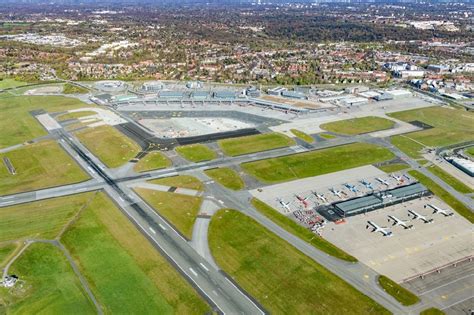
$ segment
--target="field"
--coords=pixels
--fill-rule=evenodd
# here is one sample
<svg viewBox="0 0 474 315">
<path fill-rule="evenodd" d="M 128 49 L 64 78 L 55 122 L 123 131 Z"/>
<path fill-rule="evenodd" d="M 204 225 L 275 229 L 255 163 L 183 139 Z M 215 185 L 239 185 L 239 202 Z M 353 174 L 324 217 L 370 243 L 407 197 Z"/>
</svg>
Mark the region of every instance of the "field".
<svg viewBox="0 0 474 315">
<path fill-rule="evenodd" d="M 92 111 L 81 111 L 77 112 L 74 112 L 62 114 L 56 117 L 56 120 L 61 121 L 63 121 L 73 119 L 77 119 L 83 117 L 89 116 L 97 114 L 96 112 Z"/>
<path fill-rule="evenodd" d="M 69 83 L 65 83 L 67 84 L 64 84 L 63 91 L 64 94 L 85 94 L 89 92 L 86 88 L 80 87 Z"/>
<path fill-rule="evenodd" d="M 442 311 L 438 309 L 434 308 L 431 308 L 424 310 L 421 312 L 420 311 L 420 315 L 442 315 L 446 314 Z"/>
<path fill-rule="evenodd" d="M 408 290 L 402 287 L 387 277 L 382 275 L 377 279 L 380 285 L 386 292 L 392 296 L 403 305 L 408 306 L 413 305 L 419 302 L 421 300 L 417 296 Z"/>
<path fill-rule="evenodd" d="M 425 186 L 431 191 L 462 216 L 466 218 L 469 222 L 474 223 L 474 214 L 465 205 L 460 202 L 445 190 L 437 184 L 427 177 L 419 172 L 414 170 L 410 171 L 409 170 L 409 174 L 414 177 L 422 184 Z"/>
<path fill-rule="evenodd" d="M 194 223 L 199 212 L 202 201 L 202 198 L 174 193 L 158 191 L 149 189 L 139 188 L 135 188 L 135 190 L 153 209 L 164 217 L 173 225 L 185 236 L 191 240 Z"/>
<path fill-rule="evenodd" d="M 76 135 L 83 144 L 108 167 L 113 168 L 121 166 L 137 155 L 142 149 L 132 140 L 113 127 L 109 126 L 98 126 L 100 127 L 90 128 L 79 131 Z"/>
<path fill-rule="evenodd" d="M 172 164 L 171 160 L 169 159 L 163 154 L 159 152 L 151 152 L 146 155 L 146 156 L 139 160 L 139 162 L 135 165 L 134 170 L 138 172 L 142 172 L 170 167 Z"/>
<path fill-rule="evenodd" d="M 151 180 L 148 182 L 155 184 L 174 187 L 191 189 L 196 190 L 203 190 L 204 188 L 202 182 L 198 179 L 192 176 L 186 175 L 180 175 L 178 176 L 174 176 L 157 179 Z"/>
<path fill-rule="evenodd" d="M 47 134 L 39 122 L 28 112 L 43 109 L 49 112 L 56 112 L 69 110 L 87 106 L 91 106 L 76 99 L 58 96 L 9 96 L 7 97 L 0 97 L 0 126 L 4 126 L 0 135 L 0 148 L 6 147 L 24 142 Z"/>
<path fill-rule="evenodd" d="M 16 250 L 17 246 L 17 244 L 13 243 L 6 243 L 8 244 L 0 245 L 0 267 L 4 265 L 5 260 Z"/>
<path fill-rule="evenodd" d="M 242 137 L 229 139 L 219 140 L 218 143 L 220 147 L 225 154 L 229 156 L 235 156 L 270 150 L 278 148 L 290 146 L 295 144 L 294 140 L 290 138 L 285 135 L 278 133 L 270 133 L 266 134 L 262 134 Z"/>
<path fill-rule="evenodd" d="M 30 245 L 19 259 L 15 261 L 10 270 L 12 274 L 20 275 L 20 279 L 24 281 L 24 286 L 23 291 L 18 285 L 9 293 L 0 291 L 0 314 L 2 311 L 1 303 L 2 297 L 7 305 L 6 309 L 6 313 L 11 314 L 38 314 L 42 313 L 55 314 L 96 314 L 96 309 L 84 291 L 81 284 L 72 269 L 66 258 L 59 249 L 50 244 L 38 243 Z"/>
<path fill-rule="evenodd" d="M 348 135 L 355 135 L 393 128 L 395 123 L 391 120 L 379 117 L 371 116 L 366 117 L 357 118 L 338 121 L 326 123 L 321 125 L 320 128 L 325 130 L 339 134 Z"/>
<path fill-rule="evenodd" d="M 331 243 L 320 237 L 315 236 L 312 232 L 293 221 L 280 213 L 279 212 L 263 202 L 255 198 L 252 199 L 252 204 L 257 210 L 289 232 L 297 236 L 312 245 L 316 248 L 334 257 L 351 262 L 357 262 L 356 258 L 348 254 Z"/>
<path fill-rule="evenodd" d="M 174 150 L 184 158 L 192 162 L 199 162 L 211 160 L 216 158 L 217 156 L 216 152 L 215 152 L 208 147 L 202 144 L 196 144 L 192 145 L 187 145 L 178 147 Z"/>
<path fill-rule="evenodd" d="M 402 151 L 412 158 L 417 159 L 421 158 L 421 153 L 420 153 L 425 147 L 425 146 L 417 142 L 411 138 L 410 137 L 411 133 L 406 135 L 399 135 L 390 137 L 390 139 L 391 143 L 397 147 Z"/>
<path fill-rule="evenodd" d="M 467 148 L 464 152 L 468 155 L 474 158 L 474 146 Z"/>
<path fill-rule="evenodd" d="M 314 141 L 314 139 L 309 135 L 299 130 L 295 129 L 291 129 L 290 131 L 297 137 L 302 140 L 309 143 L 313 143 Z"/>
<path fill-rule="evenodd" d="M 331 134 L 325 133 L 321 133 L 318 135 L 324 139 L 327 139 L 328 140 L 336 138 L 336 136 Z"/>
<path fill-rule="evenodd" d="M 242 168 L 249 174 L 266 183 L 273 183 L 286 181 L 329 173 L 388 160 L 392 159 L 394 156 L 388 149 L 370 144 L 360 143 L 356 143 L 347 145 L 320 150 L 252 162 L 242 164 Z"/>
<path fill-rule="evenodd" d="M 104 194 L 98 193 L 71 228 L 66 231 L 62 240 L 78 264 L 81 271 L 88 281 L 94 294 L 103 308 L 105 313 L 118 313 L 129 314 L 133 313 L 146 314 L 152 309 L 157 313 L 163 314 L 176 313 L 181 314 L 204 313 L 210 309 L 197 294 L 136 228 L 115 206 Z"/>
<path fill-rule="evenodd" d="M 19 81 L 12 79 L 2 79 L 4 80 L 0 80 L 0 90 L 5 89 L 13 88 L 15 87 L 22 86 L 28 84 L 25 82 Z"/>
<path fill-rule="evenodd" d="M 456 109 L 441 107 L 430 107 L 393 113 L 389 116 L 408 122 L 415 121 L 421 121 L 426 124 L 433 126 L 434 128 L 407 134 L 406 136 L 417 141 L 425 146 L 432 147 L 440 147 L 462 142 L 474 140 L 474 113 Z M 412 150 L 418 150 L 416 147 Z"/>
<path fill-rule="evenodd" d="M 453 188 L 459 192 L 465 194 L 473 193 L 474 191 L 454 177 L 439 167 L 434 165 L 430 165 L 432 166 L 427 167 L 428 170 L 437 176 Z"/>
<path fill-rule="evenodd" d="M 232 169 L 228 168 L 216 168 L 214 169 L 205 170 L 205 174 L 212 178 L 219 183 L 225 187 L 229 189 L 235 190 L 239 190 L 244 189 L 245 185 L 243 181 L 237 172 Z"/>
<path fill-rule="evenodd" d="M 75 162 L 56 142 L 49 140 L 26 146 L 0 155 L 0 185 L 0 195 L 4 195 L 50 187 L 80 182 L 90 178 Z M 2 161 L 3 157 L 8 157 L 16 170 L 15 176 L 10 173 Z"/>
<path fill-rule="evenodd" d="M 209 233 L 209 240 L 211 251 L 217 263 L 222 269 L 233 277 L 235 281 L 254 297 L 271 313 L 278 314 L 389 314 L 386 310 L 320 265 L 306 256 L 250 218 L 234 210 L 221 210 L 212 217 Z"/>
<path fill-rule="evenodd" d="M 411 167 L 407 164 L 401 163 L 392 163 L 394 164 L 390 164 L 378 166 L 379 169 L 387 173 L 391 173 L 396 172 L 410 168 Z"/>
</svg>

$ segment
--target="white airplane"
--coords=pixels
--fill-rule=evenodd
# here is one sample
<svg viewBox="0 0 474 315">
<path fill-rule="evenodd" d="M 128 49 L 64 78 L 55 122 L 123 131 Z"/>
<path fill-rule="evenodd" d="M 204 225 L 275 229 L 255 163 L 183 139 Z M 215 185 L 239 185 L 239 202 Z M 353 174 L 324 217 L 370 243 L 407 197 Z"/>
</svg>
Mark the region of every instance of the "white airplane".
<svg viewBox="0 0 474 315">
<path fill-rule="evenodd" d="M 404 181 L 402 176 L 401 176 L 394 174 L 389 175 L 400 183 Z"/>
<path fill-rule="evenodd" d="M 440 208 L 436 206 L 431 204 L 428 204 L 423 207 L 425 208 L 429 207 L 432 208 L 434 210 L 433 213 L 433 214 L 437 214 L 438 213 L 444 215 L 446 217 L 455 215 L 454 214 L 453 212 L 449 212 L 446 210 Z"/>
<path fill-rule="evenodd" d="M 324 203 L 327 203 L 328 202 L 326 196 L 325 198 L 324 194 L 318 194 L 318 193 L 313 191 L 312 193 L 320 200 Z"/>
<path fill-rule="evenodd" d="M 408 210 L 409 215 L 412 215 L 414 220 L 418 219 L 424 222 L 425 223 L 431 223 L 435 221 L 432 219 L 428 219 L 424 216 L 418 213 L 413 210 Z"/>
<path fill-rule="evenodd" d="M 340 198 L 342 198 L 341 193 L 342 192 L 335 189 L 336 188 L 331 188 L 330 191 L 336 196 Z"/>
<path fill-rule="evenodd" d="M 409 176 L 405 174 L 402 176 L 408 181 L 410 181 L 411 180 Z"/>
<path fill-rule="evenodd" d="M 393 222 L 392 226 L 401 226 L 405 229 L 412 229 L 413 227 L 413 225 L 408 225 L 405 223 L 410 221 L 405 221 L 397 218 L 397 217 L 390 215 L 388 215 L 388 222 L 392 221 Z"/>
<path fill-rule="evenodd" d="M 285 202 L 281 199 L 278 199 L 278 201 L 283 208 L 286 209 L 286 212 L 291 212 L 291 208 L 289 207 L 290 203 L 291 202 Z"/>
<path fill-rule="evenodd" d="M 343 185 L 351 191 L 355 193 L 358 191 L 358 190 L 355 185 L 353 185 L 349 183 L 346 183 Z"/>
<path fill-rule="evenodd" d="M 382 233 L 382 235 L 386 237 L 390 237 L 394 234 L 385 227 L 381 227 L 371 221 L 367 221 L 367 224 L 366 229 L 372 228 L 372 232 L 378 232 Z"/>
<path fill-rule="evenodd" d="M 382 184 L 388 187 L 389 185 L 389 183 L 385 180 L 379 177 L 377 177 L 376 180 L 380 182 Z"/>
<path fill-rule="evenodd" d="M 360 182 L 367 188 L 373 190 L 373 188 L 372 184 L 368 181 L 364 179 Z"/>
</svg>

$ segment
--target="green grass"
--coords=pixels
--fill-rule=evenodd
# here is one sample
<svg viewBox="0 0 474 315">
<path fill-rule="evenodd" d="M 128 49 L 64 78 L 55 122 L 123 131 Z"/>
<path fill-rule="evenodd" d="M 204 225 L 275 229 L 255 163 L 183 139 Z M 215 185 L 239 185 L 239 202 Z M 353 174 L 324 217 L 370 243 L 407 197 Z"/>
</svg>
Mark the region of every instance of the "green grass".
<svg viewBox="0 0 474 315">
<path fill-rule="evenodd" d="M 156 152 L 151 152 L 141 159 L 139 161 L 134 167 L 134 170 L 138 172 L 142 172 L 159 169 L 167 168 L 171 166 L 172 164 L 171 160 L 167 158 L 164 154 L 154 151 Z"/>
<path fill-rule="evenodd" d="M 337 247 L 323 238 L 316 235 L 304 227 L 298 224 L 263 202 L 258 199 L 253 198 L 251 202 L 256 209 L 274 222 L 282 227 L 289 232 L 293 234 L 320 250 L 334 257 L 351 262 L 357 262 L 357 259 Z"/>
<path fill-rule="evenodd" d="M 245 186 L 244 182 L 241 178 L 237 172 L 232 169 L 228 168 L 216 168 L 214 169 L 209 169 L 204 171 L 206 175 L 207 175 L 225 187 L 229 189 L 236 190 L 242 190 Z"/>
<path fill-rule="evenodd" d="M 325 133 L 321 133 L 318 135 L 324 139 L 328 139 L 328 140 L 336 138 L 337 136 L 330 134 Z"/>
<path fill-rule="evenodd" d="M 436 195 L 452 208 L 459 214 L 467 219 L 469 222 L 474 223 L 474 213 L 462 203 L 437 184 L 427 177 L 418 171 L 413 170 L 408 173 L 414 177 Z"/>
<path fill-rule="evenodd" d="M 299 130 L 295 129 L 291 129 L 290 131 L 297 137 L 304 141 L 308 143 L 313 143 L 314 141 L 314 139 L 309 135 Z"/>
<path fill-rule="evenodd" d="M 404 306 L 408 306 L 413 305 L 419 302 L 421 300 L 417 296 L 408 290 L 399 285 L 387 277 L 382 275 L 378 276 L 378 281 L 380 285 L 386 292 L 392 296 L 399 302 Z"/>
<path fill-rule="evenodd" d="M 355 135 L 393 128 L 395 122 L 391 120 L 384 118 L 372 116 L 367 116 L 369 117 L 364 117 L 344 120 L 326 123 L 321 125 L 320 128 L 332 132 L 345 135 Z"/>
<path fill-rule="evenodd" d="M 370 164 L 384 161 L 391 160 L 394 156 L 388 149 L 371 144 L 359 143 L 352 144 L 325 149 L 257 161 L 242 164 L 242 168 L 251 175 L 264 182 L 271 183 L 287 181 L 314 176 L 325 174 Z"/>
<path fill-rule="evenodd" d="M 378 166 L 379 169 L 387 173 L 391 173 L 396 172 L 403 170 L 409 169 L 411 167 L 407 164 L 401 163 L 392 163 L 390 164 Z"/>
<path fill-rule="evenodd" d="M 442 311 L 436 308 L 429 308 L 420 312 L 420 315 L 443 315 L 446 314 Z"/>
<path fill-rule="evenodd" d="M 218 143 L 220 147 L 225 154 L 229 156 L 235 156 L 270 150 L 289 146 L 294 145 L 295 141 L 289 137 L 283 134 L 277 133 L 269 133 L 265 134 L 261 134 L 249 136 L 235 138 L 229 139 L 219 140 Z"/>
<path fill-rule="evenodd" d="M 390 314 L 385 309 L 329 271 L 260 225 L 249 217 L 234 210 L 220 210 L 212 217 L 209 233 L 209 243 L 211 251 L 218 265 L 227 273 L 231 275 L 240 286 L 259 301 L 270 313 L 279 314 Z"/>
<path fill-rule="evenodd" d="M 77 112 L 71 112 L 63 114 L 56 116 L 56 120 L 61 121 L 69 120 L 72 119 L 76 119 L 87 116 L 96 115 L 97 113 L 93 111 L 79 111 Z"/>
<path fill-rule="evenodd" d="M 473 146 L 471 147 L 470 147 L 464 150 L 465 153 L 471 157 L 474 158 L 474 146 Z"/>
<path fill-rule="evenodd" d="M 420 142 L 429 147 L 440 147 L 462 142 L 474 140 L 474 113 L 458 109 L 454 109 L 442 107 L 428 107 L 424 108 L 398 112 L 389 114 L 389 116 L 408 122 L 419 120 L 434 127 L 434 128 L 406 134 L 411 138 Z"/>
<path fill-rule="evenodd" d="M 151 309 L 155 314 L 203 314 L 209 311 L 208 306 L 170 264 L 103 193 L 98 193 L 73 226 L 68 229 L 62 239 L 63 242 L 77 262 L 82 274 L 86 277 L 94 294 L 106 313 L 135 314 L 149 314 Z"/>
<path fill-rule="evenodd" d="M 80 282 L 63 253 L 57 248 L 50 244 L 35 243 L 31 245 L 22 255 L 20 258 L 13 263 L 10 273 L 18 275 L 24 283 L 24 288 L 15 287 L 9 291 L 5 290 L 0 290 L 0 313 L 2 296 L 6 303 L 6 314 L 96 314 L 95 308 L 84 291 Z"/>
<path fill-rule="evenodd" d="M 13 243 L 7 243 L 9 244 L 0 245 L 0 267 L 5 265 L 7 263 L 6 259 L 7 260 L 17 248 L 18 247 L 17 244 Z"/>
<path fill-rule="evenodd" d="M 473 193 L 474 191 L 454 177 L 439 167 L 435 165 L 430 165 L 432 166 L 427 167 L 428 170 L 441 179 L 453 188 L 459 192 L 464 194 Z"/>
<path fill-rule="evenodd" d="M 180 231 L 183 235 L 189 239 L 191 239 L 194 224 L 202 203 L 202 198 L 180 194 L 141 188 L 135 188 L 135 190 L 146 202 Z"/>
<path fill-rule="evenodd" d="M 203 184 L 200 180 L 195 177 L 188 175 L 177 175 L 179 176 L 174 176 L 162 178 L 151 180 L 148 182 L 155 184 L 173 187 L 184 188 L 202 191 L 201 190 L 205 189 Z"/>
<path fill-rule="evenodd" d="M 86 202 L 92 198 L 92 193 L 85 193 L 83 194 L 73 195 L 17 205 L 6 207 L 0 209 L 0 242 L 7 241 L 29 239 L 35 238 L 38 239 L 52 239 L 56 237 L 62 228 L 79 210 Z"/>
<path fill-rule="evenodd" d="M 177 153 L 181 155 L 184 158 L 190 161 L 195 163 L 199 162 L 212 160 L 216 158 L 217 156 L 216 152 L 215 152 L 205 145 L 201 144 L 195 144 L 191 145 L 180 146 L 175 149 Z"/>
<path fill-rule="evenodd" d="M 118 167 L 123 165 L 136 156 L 141 150 L 140 146 L 131 139 L 126 136 L 112 126 L 100 126 L 93 128 L 88 128 L 80 131 L 76 134 L 80 141 L 96 156 L 105 164 L 109 167 L 112 168 Z"/>
<path fill-rule="evenodd" d="M 38 110 L 43 109 L 49 112 L 56 112 L 65 111 L 82 107 L 90 107 L 94 105 L 84 103 L 76 99 L 59 96 L 11 96 L 0 98 L 0 125 L 2 128 L 0 135 L 0 148 L 6 147 L 24 142 L 48 134 L 41 125 L 29 112 L 33 110 Z"/>
<path fill-rule="evenodd" d="M 0 90 L 4 89 L 13 88 L 25 85 L 28 83 L 20 81 L 19 81 L 12 79 L 2 79 L 4 80 L 0 80 Z"/>
<path fill-rule="evenodd" d="M 417 158 L 421 158 L 421 156 L 420 151 L 424 149 L 425 147 L 421 144 L 413 140 L 409 137 L 410 133 L 406 135 L 399 135 L 390 137 L 390 142 L 394 145 L 409 156 L 409 157 L 417 159 Z"/>
<path fill-rule="evenodd" d="M 66 94 L 85 94 L 89 92 L 86 88 L 85 88 L 68 83 L 65 83 L 63 89 L 63 93 Z"/>
<path fill-rule="evenodd" d="M 61 147 L 54 141 L 48 140 L 20 148 L 0 155 L 0 193 L 2 195 L 35 190 L 50 187 L 80 182 L 90 178 Z M 8 157 L 16 170 L 16 174 L 12 175 L 4 164 L 3 157 Z"/>
</svg>

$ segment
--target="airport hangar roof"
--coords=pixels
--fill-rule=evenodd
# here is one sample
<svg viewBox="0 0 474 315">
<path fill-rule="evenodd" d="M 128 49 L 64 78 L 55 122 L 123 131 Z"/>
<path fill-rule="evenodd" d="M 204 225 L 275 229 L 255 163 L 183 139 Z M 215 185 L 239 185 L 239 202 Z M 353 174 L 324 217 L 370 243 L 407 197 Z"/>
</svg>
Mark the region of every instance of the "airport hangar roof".
<svg viewBox="0 0 474 315">
<path fill-rule="evenodd" d="M 408 197 L 425 193 L 428 189 L 426 187 L 419 183 L 415 183 L 415 184 L 400 187 L 390 190 L 389 193 L 394 197 L 392 198 L 401 199 L 407 197 Z"/>
</svg>

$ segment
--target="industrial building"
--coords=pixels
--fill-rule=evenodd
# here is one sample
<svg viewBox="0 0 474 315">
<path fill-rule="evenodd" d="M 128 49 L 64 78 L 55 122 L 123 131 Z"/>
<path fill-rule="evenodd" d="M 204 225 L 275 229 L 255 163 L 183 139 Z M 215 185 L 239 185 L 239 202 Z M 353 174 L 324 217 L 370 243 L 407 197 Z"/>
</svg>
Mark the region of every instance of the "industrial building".
<svg viewBox="0 0 474 315">
<path fill-rule="evenodd" d="M 450 162 L 459 169 L 465 173 L 472 177 L 474 177 L 474 162 L 470 160 L 456 157 L 453 157 L 448 159 L 449 163 Z"/>
<path fill-rule="evenodd" d="M 368 99 L 363 97 L 346 97 L 342 99 L 339 102 L 340 105 L 348 107 L 365 105 L 368 104 Z"/>
<path fill-rule="evenodd" d="M 158 81 L 152 81 L 148 82 L 145 82 L 141 87 L 141 91 L 147 93 L 156 93 L 164 88 L 164 84 L 162 82 Z"/>
<path fill-rule="evenodd" d="M 163 98 L 174 98 L 174 99 L 178 98 L 182 98 L 186 95 L 182 92 L 178 91 L 161 91 L 158 93 L 158 97 Z"/>
<path fill-rule="evenodd" d="M 261 96 L 261 94 L 260 90 L 255 87 L 250 87 L 246 89 L 245 94 L 250 97 L 256 98 Z"/>
<path fill-rule="evenodd" d="M 334 204 L 334 209 L 336 213 L 342 217 L 347 217 L 368 212 L 385 207 L 421 197 L 430 194 L 430 192 L 426 187 L 419 183 L 415 183 L 410 185 L 399 187 L 389 190 L 369 195 L 340 202 Z"/>
<path fill-rule="evenodd" d="M 232 99 L 236 98 L 236 93 L 232 91 L 228 91 L 222 90 L 224 91 L 217 91 L 213 92 L 213 96 L 214 98 L 225 99 Z"/>
<path fill-rule="evenodd" d="M 292 91 L 282 91 L 281 94 L 281 96 L 289 98 L 304 100 L 308 99 L 306 98 L 308 97 L 304 94 L 300 92 Z"/>
<path fill-rule="evenodd" d="M 267 92 L 269 95 L 280 96 L 282 92 L 287 91 L 287 88 L 281 87 L 277 87 L 269 89 L 268 90 Z"/>
<path fill-rule="evenodd" d="M 397 89 L 395 90 L 389 90 L 384 92 L 384 95 L 388 96 L 391 99 L 399 99 L 412 96 L 412 94 L 410 91 L 402 89 Z"/>
</svg>

